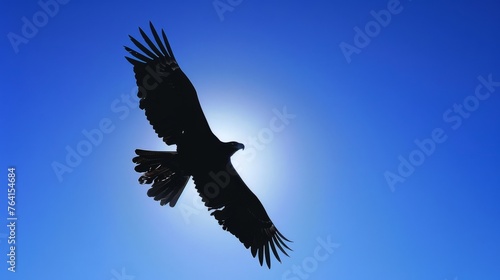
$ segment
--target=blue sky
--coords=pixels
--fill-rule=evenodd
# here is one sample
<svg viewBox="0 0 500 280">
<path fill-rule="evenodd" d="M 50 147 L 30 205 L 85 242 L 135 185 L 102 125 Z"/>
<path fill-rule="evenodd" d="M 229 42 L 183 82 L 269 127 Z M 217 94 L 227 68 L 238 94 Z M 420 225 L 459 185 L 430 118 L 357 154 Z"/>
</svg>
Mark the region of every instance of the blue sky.
<svg viewBox="0 0 500 280">
<path fill-rule="evenodd" d="M 0 279 L 289 279 L 498 279 L 500 252 L 499 229 L 500 144 L 500 25 L 497 1 L 456 1 L 451 4 L 440 1 L 341 1 L 258 3 L 254 1 L 127 1 L 119 3 L 44 0 L 8 4 L 2 26 L 2 144 L 0 148 L 3 183 L 0 193 Z M 166 31 L 179 64 L 195 86 L 212 130 L 224 141 L 234 140 L 245 143 L 248 149 L 233 156 L 242 177 L 262 201 L 278 229 L 293 242 L 291 257 L 274 263 L 271 270 L 261 266 L 233 236 L 223 230 L 201 205 L 191 183 L 175 208 L 163 207 L 146 196 L 146 187 L 139 185 L 132 161 L 134 148 L 169 150 L 156 136 L 137 106 L 135 80 L 122 45 L 131 45 L 127 35 L 139 36 L 138 27 L 147 28 L 149 20 Z M 16 273 L 8 272 L 9 246 L 7 168 L 15 167 Z"/>
</svg>

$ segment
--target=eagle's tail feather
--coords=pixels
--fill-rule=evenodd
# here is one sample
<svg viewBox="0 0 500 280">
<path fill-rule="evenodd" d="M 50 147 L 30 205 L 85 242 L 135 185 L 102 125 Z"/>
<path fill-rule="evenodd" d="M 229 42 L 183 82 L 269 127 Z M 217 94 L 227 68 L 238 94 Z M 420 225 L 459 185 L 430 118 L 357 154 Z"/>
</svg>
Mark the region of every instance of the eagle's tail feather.
<svg viewBox="0 0 500 280">
<path fill-rule="evenodd" d="M 190 177 L 190 175 L 186 174 L 181 168 L 177 152 L 170 151 L 172 152 L 165 151 L 161 152 L 157 151 L 151 151 L 136 149 L 137 156 L 133 158 L 133 162 L 137 164 L 135 170 L 140 173 L 143 173 L 139 180 L 140 184 L 152 184 L 152 186 L 147 193 L 149 197 L 153 197 L 156 201 L 160 201 L 161 206 L 168 204 L 172 207 L 176 204 Z"/>
</svg>

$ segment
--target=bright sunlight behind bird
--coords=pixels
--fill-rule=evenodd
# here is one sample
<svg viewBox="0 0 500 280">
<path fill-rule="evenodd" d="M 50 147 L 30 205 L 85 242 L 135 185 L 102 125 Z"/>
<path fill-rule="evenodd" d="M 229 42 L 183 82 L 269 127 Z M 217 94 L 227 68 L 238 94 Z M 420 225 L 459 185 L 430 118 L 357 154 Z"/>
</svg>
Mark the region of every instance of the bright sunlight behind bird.
<svg viewBox="0 0 500 280">
<path fill-rule="evenodd" d="M 285 241 L 291 242 L 278 231 L 259 200 L 243 181 L 232 164 L 230 158 L 237 151 L 244 148 L 243 144 L 236 142 L 222 142 L 212 133 L 201 107 L 195 89 L 178 65 L 163 29 L 160 37 L 150 22 L 150 26 L 156 45 L 141 28 L 139 30 L 149 49 L 132 37 L 129 37 L 142 54 L 128 47 L 124 47 L 134 58 L 125 57 L 133 65 L 140 98 L 139 107 L 144 110 L 147 118 L 157 134 L 168 145 L 177 145 L 177 151 L 149 151 L 136 149 L 137 156 L 132 160 L 137 164 L 135 171 L 143 173 L 139 180 L 141 184 L 153 184 L 146 194 L 164 205 L 169 204 L 172 208 L 176 205 L 188 181 L 192 176 L 197 191 L 205 205 L 223 229 L 235 235 L 244 246 L 250 249 L 253 257 L 258 256 L 261 266 L 265 258 L 266 265 L 271 268 L 271 251 L 276 259 L 281 262 L 278 250 L 288 256 L 286 249 L 290 250 Z"/>
</svg>

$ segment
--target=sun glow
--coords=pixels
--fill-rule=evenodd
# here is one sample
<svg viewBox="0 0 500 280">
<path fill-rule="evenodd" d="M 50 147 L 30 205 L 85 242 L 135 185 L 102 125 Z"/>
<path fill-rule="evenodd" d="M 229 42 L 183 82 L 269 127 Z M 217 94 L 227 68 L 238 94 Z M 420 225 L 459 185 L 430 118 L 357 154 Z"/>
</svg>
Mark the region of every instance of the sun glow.
<svg viewBox="0 0 500 280">
<path fill-rule="evenodd" d="M 268 115 L 262 112 L 262 107 L 257 104 L 245 104 L 245 106 L 231 107 L 222 105 L 218 111 L 206 110 L 206 115 L 208 120 L 215 135 L 223 142 L 236 141 L 244 144 L 246 149 L 237 151 L 232 157 L 231 161 L 242 178 L 250 189 L 262 200 L 271 201 L 276 192 L 272 185 L 277 181 L 275 169 L 283 164 L 277 161 L 286 158 L 279 155 L 279 149 L 272 148 L 276 146 L 275 139 L 278 139 L 278 132 L 273 131 L 269 124 L 271 119 L 275 117 L 270 108 Z"/>
<path fill-rule="evenodd" d="M 286 129 L 287 124 L 280 119 L 277 112 L 278 108 L 271 107 L 267 104 L 261 104 L 254 101 L 249 103 L 244 100 L 237 102 L 234 97 L 219 97 L 209 92 L 208 96 L 212 98 L 200 99 L 202 108 L 212 131 L 223 142 L 237 141 L 244 144 L 246 149 L 237 151 L 231 158 L 231 162 L 244 181 L 251 190 L 272 214 L 271 208 L 280 206 L 279 198 L 287 186 L 284 186 L 286 175 L 285 169 L 287 157 L 283 153 L 286 149 L 282 147 L 288 143 L 283 133 Z M 190 180 L 174 209 L 179 214 L 179 222 L 183 221 L 188 224 L 192 222 L 201 223 L 213 223 L 213 218 L 208 215 L 207 211 L 194 187 L 192 180 Z M 153 134 L 149 143 L 141 148 L 160 151 L 175 150 L 175 146 L 166 146 L 161 139 L 154 136 L 154 132 L 151 131 L 143 135 Z M 246 92 L 243 96 L 252 95 Z"/>
</svg>

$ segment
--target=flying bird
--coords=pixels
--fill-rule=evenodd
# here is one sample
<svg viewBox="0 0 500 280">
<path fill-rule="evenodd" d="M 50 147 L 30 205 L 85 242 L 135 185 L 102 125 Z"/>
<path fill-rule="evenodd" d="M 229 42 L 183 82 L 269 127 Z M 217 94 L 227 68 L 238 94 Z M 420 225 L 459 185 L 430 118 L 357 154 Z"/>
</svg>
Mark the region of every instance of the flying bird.
<svg viewBox="0 0 500 280">
<path fill-rule="evenodd" d="M 222 142 L 212 132 L 200 105 L 195 88 L 179 66 L 163 30 L 160 37 L 150 21 L 150 26 L 154 43 L 140 27 L 139 31 L 147 46 L 130 36 L 131 40 L 139 51 L 124 47 L 134 58 L 124 57 L 133 65 L 140 101 L 139 106 L 144 112 L 157 135 L 168 145 L 176 145 L 176 151 L 150 151 L 138 149 L 132 162 L 136 163 L 135 170 L 142 174 L 139 179 L 140 184 L 152 184 L 146 194 L 163 205 L 175 206 L 188 181 L 192 177 L 197 191 L 205 205 L 224 230 L 228 231 L 236 237 L 251 253 L 254 258 L 258 255 L 261 267 L 264 259 L 268 267 L 271 268 L 271 251 L 277 260 L 281 262 L 278 250 L 288 256 L 286 249 L 291 250 L 285 242 L 292 242 L 280 233 L 271 220 L 260 201 L 244 182 L 233 166 L 230 159 L 235 152 L 245 148 L 243 144 L 236 142 Z"/>
</svg>

